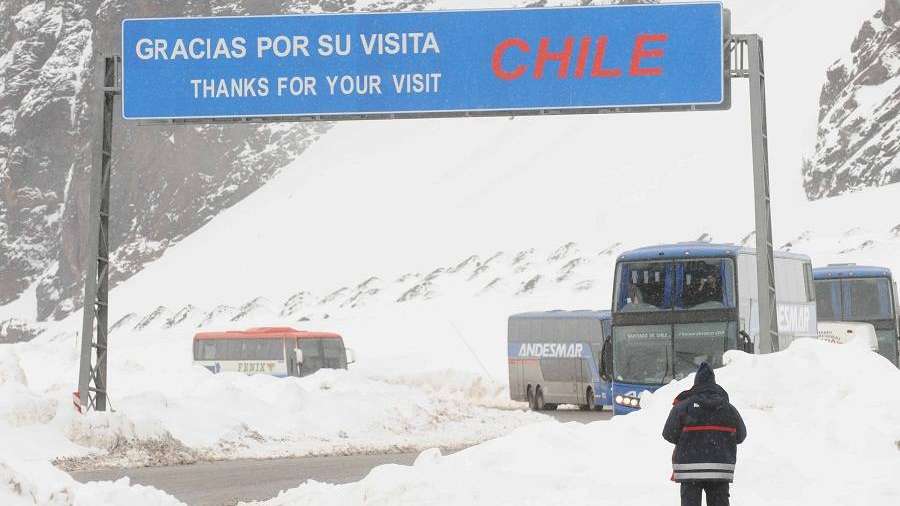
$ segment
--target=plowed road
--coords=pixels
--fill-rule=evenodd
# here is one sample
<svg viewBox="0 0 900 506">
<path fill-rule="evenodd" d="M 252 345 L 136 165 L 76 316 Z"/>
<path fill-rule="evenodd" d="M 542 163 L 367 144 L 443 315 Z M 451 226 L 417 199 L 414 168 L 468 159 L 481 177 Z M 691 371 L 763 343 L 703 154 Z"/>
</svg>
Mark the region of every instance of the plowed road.
<svg viewBox="0 0 900 506">
<path fill-rule="evenodd" d="M 385 464 L 411 465 L 419 453 L 402 454 L 291 458 L 287 459 L 222 461 L 198 463 L 193 465 L 153 468 L 114 469 L 73 473 L 74 477 L 81 482 L 105 480 L 116 480 L 126 476 L 134 483 L 151 486 L 165 491 L 192 506 L 209 506 L 234 505 L 241 501 L 270 499 L 282 490 L 294 488 L 309 479 L 332 483 L 346 483 L 361 480 L 372 468 Z M 584 423 L 597 420 L 607 420 L 612 416 L 608 410 L 603 412 L 558 411 L 546 413 L 563 422 L 577 421 Z"/>
</svg>

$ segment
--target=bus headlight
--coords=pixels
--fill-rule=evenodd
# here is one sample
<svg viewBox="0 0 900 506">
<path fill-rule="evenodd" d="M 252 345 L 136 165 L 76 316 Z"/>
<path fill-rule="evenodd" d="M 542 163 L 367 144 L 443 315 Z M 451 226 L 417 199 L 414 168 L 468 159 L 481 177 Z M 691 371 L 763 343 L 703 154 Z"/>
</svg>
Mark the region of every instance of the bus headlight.
<svg viewBox="0 0 900 506">
<path fill-rule="evenodd" d="M 617 404 L 627 407 L 638 409 L 640 405 L 640 399 L 629 395 L 617 395 L 614 399 Z"/>
</svg>

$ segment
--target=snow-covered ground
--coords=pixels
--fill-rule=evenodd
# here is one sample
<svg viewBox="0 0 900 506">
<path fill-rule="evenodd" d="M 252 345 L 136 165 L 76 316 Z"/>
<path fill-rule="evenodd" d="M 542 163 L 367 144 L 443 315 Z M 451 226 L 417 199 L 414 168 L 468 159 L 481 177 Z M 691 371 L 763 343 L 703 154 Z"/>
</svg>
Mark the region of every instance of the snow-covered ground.
<svg viewBox="0 0 900 506">
<path fill-rule="evenodd" d="M 515 431 L 513 435 L 444 459 L 428 452 L 413 468 L 383 467 L 359 484 L 336 487 L 311 483 L 278 501 L 318 504 L 356 504 L 365 496 L 390 504 L 551 503 L 596 500 L 598 489 L 625 504 L 660 504 L 675 492 L 664 483 L 668 449 L 658 439 L 660 420 L 677 386 L 656 393 L 642 413 L 606 424 L 560 425 L 515 409 L 506 399 L 505 327 L 508 314 L 535 309 L 608 307 L 613 260 L 622 250 L 647 244 L 698 239 L 741 243 L 753 231 L 752 186 L 745 83 L 738 82 L 732 111 L 715 113 L 347 123 L 338 125 L 259 191 L 220 215 L 112 292 L 109 386 L 113 413 L 76 416 L 70 403 L 76 377 L 80 314 L 53 324 L 33 342 L 0 346 L 0 471 L 12 477 L 0 492 L 23 502 L 70 504 L 80 494 L 146 494 L 155 505 L 155 492 L 119 484 L 83 488 L 47 464 L 61 457 L 65 466 L 188 461 L 199 459 L 378 451 L 467 445 Z M 802 343 L 775 357 L 733 356 L 721 376 L 752 425 L 735 494 L 740 504 L 838 504 L 838 498 L 863 497 L 843 504 L 888 504 L 897 497 L 898 439 L 897 373 L 859 350 Z M 837 261 L 887 265 L 900 273 L 900 185 L 812 203 L 803 198 L 799 160 L 814 146 L 818 92 L 828 63 L 845 53 L 860 24 L 882 5 L 880 0 L 849 0 L 842 2 L 731 0 L 736 32 L 758 31 L 766 37 L 774 228 L 776 246 L 811 255 L 816 265 Z M 197 329 L 243 328 L 259 324 L 281 324 L 341 332 L 360 360 L 349 372 L 327 371 L 302 380 L 212 374 L 191 364 L 190 338 Z M 0 308 L 0 318 L 32 318 L 33 305 L 25 300 Z M 796 56 L 797 40 L 815 40 Z M 518 3 L 490 0 L 491 7 Z M 448 0 L 435 7 L 462 6 Z M 610 467 L 619 455 L 622 468 Z"/>
<path fill-rule="evenodd" d="M 717 377 L 748 424 L 748 440 L 739 448 L 736 481 L 732 490 L 733 505 L 890 506 L 900 500 L 900 448 L 900 372 L 881 357 L 868 351 L 862 344 L 836 345 L 800 339 L 782 353 L 760 357 L 729 351 L 725 367 L 717 371 Z M 424 451 L 412 466 L 387 465 L 376 468 L 360 482 L 344 485 L 309 482 L 262 504 L 270 506 L 434 505 L 611 504 L 657 505 L 677 503 L 677 486 L 668 481 L 672 448 L 660 435 L 674 396 L 691 385 L 694 376 L 642 397 L 642 411 L 609 422 L 536 424 L 518 430 L 509 435 L 446 457 L 437 450 Z"/>
<path fill-rule="evenodd" d="M 415 450 L 433 446 L 456 447 L 471 445 L 497 436 L 522 425 L 545 419 L 542 415 L 524 412 L 508 399 L 504 385 L 471 374 L 449 370 L 432 374 L 374 375 L 359 371 L 322 371 L 310 377 L 285 379 L 229 373 L 217 375 L 191 363 L 190 339 L 178 334 L 133 336 L 132 341 L 122 341 L 110 363 L 109 378 L 116 391 L 109 397 L 114 413 L 76 414 L 72 406 L 70 377 L 77 356 L 70 340 L 52 340 L 0 351 L 6 376 L 0 387 L 0 444 L 6 452 L 47 460 L 69 456 L 63 464 L 70 468 L 99 465 L 160 465 L 206 459 L 272 457 L 323 454 L 378 453 Z"/>
</svg>

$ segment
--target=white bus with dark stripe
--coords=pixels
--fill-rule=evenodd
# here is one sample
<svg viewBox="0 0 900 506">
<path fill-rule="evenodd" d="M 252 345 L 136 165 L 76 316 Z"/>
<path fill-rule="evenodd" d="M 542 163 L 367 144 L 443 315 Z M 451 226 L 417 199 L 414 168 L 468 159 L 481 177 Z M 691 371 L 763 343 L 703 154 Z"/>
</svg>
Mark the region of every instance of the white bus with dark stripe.
<svg viewBox="0 0 900 506">
<path fill-rule="evenodd" d="M 352 351 L 344 347 L 343 338 L 337 333 L 304 331 L 288 327 L 260 327 L 241 331 L 209 332 L 200 332 L 195 335 L 193 341 L 194 364 L 205 367 L 214 373 L 233 372 L 251 375 L 262 374 L 281 377 L 290 376 L 302 377 L 310 375 L 321 369 L 347 369 L 348 364 L 355 362 Z"/>
</svg>

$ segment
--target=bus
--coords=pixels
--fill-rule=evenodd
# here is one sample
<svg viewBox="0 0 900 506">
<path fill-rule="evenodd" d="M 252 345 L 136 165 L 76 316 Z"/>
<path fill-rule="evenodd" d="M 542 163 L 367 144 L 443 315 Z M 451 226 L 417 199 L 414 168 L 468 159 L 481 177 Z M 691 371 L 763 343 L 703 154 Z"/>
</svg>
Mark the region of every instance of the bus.
<svg viewBox="0 0 900 506">
<path fill-rule="evenodd" d="M 900 335 L 898 331 L 897 297 L 897 286 L 889 269 L 883 267 L 863 266 L 852 264 L 833 264 L 826 267 L 813 269 L 814 275 L 819 319 L 823 321 L 838 321 L 871 323 L 875 328 L 879 346 L 879 352 L 896 366 L 900 365 L 898 354 L 898 342 Z"/>
<path fill-rule="evenodd" d="M 225 372 L 236 372 L 250 375 L 263 374 L 281 377 L 293 376 L 298 377 L 308 376 L 321 369 L 345 369 L 354 362 L 353 351 L 345 348 L 342 337 L 337 333 L 303 331 L 288 327 L 260 327 L 242 331 L 208 332 L 197 333 L 193 339 L 194 363 L 205 367 L 214 373 Z"/>
<path fill-rule="evenodd" d="M 640 248 L 620 255 L 616 263 L 612 308 L 614 414 L 625 414 L 640 409 L 640 392 L 652 391 L 674 380 L 680 380 L 695 371 L 700 363 L 707 362 L 714 368 L 721 366 L 725 351 L 736 349 L 752 353 L 767 353 L 773 350 L 759 344 L 759 306 L 757 287 L 757 258 L 755 250 L 730 244 L 681 243 Z M 775 280 L 779 336 L 778 349 L 783 349 L 798 337 L 817 338 L 816 306 L 810 257 L 775 251 Z"/>
<path fill-rule="evenodd" d="M 513 315 L 508 318 L 508 354 L 510 399 L 526 403 L 534 410 L 554 410 L 561 404 L 577 405 L 584 410 L 602 409 L 604 405 L 610 405 L 612 397 L 610 384 L 603 370 L 611 370 L 612 349 L 603 347 L 611 334 L 611 313 L 607 311 L 582 310 L 576 311 L 555 310 L 546 312 L 532 312 Z"/>
</svg>

